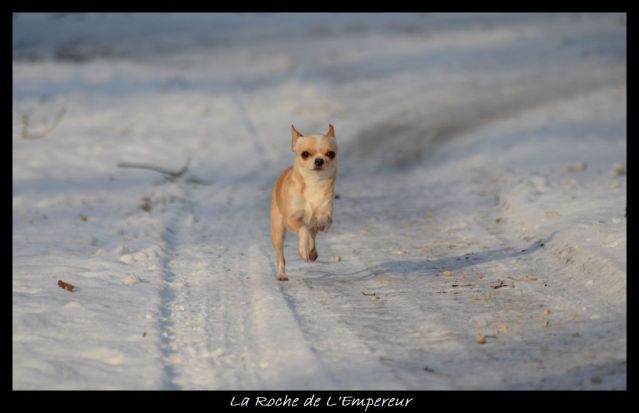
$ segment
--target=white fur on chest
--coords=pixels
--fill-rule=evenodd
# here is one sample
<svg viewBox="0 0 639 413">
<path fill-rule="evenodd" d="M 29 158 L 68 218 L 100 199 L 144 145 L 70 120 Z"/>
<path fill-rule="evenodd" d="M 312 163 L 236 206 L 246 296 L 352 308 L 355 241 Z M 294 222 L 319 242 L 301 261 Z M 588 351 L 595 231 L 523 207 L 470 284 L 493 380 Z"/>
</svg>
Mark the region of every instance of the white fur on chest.
<svg viewBox="0 0 639 413">
<path fill-rule="evenodd" d="M 331 190 L 330 192 L 331 180 L 307 180 L 305 188 L 303 192 L 304 204 L 304 220 L 308 222 L 321 211 L 327 207 L 331 200 L 330 198 Z"/>
</svg>

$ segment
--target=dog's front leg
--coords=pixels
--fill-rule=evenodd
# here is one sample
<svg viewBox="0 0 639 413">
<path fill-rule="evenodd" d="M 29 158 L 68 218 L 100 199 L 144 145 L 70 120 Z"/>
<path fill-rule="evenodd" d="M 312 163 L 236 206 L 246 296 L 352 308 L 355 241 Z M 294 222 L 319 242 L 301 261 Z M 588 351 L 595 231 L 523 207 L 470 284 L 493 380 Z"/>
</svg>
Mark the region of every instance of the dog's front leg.
<svg viewBox="0 0 639 413">
<path fill-rule="evenodd" d="M 323 216 L 318 216 L 316 225 L 316 229 L 320 231 L 325 232 L 331 227 L 332 223 L 332 217 L 329 215 L 321 215 Z"/>
<path fill-rule="evenodd" d="M 318 254 L 316 250 L 315 243 L 315 237 L 317 233 L 317 229 L 309 229 L 306 227 L 302 226 L 298 232 L 299 236 L 299 253 L 302 259 L 307 262 L 314 261 L 318 258 Z"/>
<path fill-rule="evenodd" d="M 309 256 L 310 260 L 313 261 L 317 260 L 318 256 L 318 253 L 316 249 L 316 245 L 315 241 L 317 233 L 317 229 L 313 228 L 310 232 L 311 236 L 310 241 L 311 239 L 311 244 Z"/>
<path fill-rule="evenodd" d="M 300 256 L 303 260 L 308 262 L 310 259 L 310 252 L 313 247 L 310 225 L 304 219 L 304 214 L 303 209 L 290 215 L 286 218 L 286 225 L 291 230 L 297 232 L 299 238 L 298 243 L 298 251 Z"/>
<path fill-rule="evenodd" d="M 331 199 L 321 206 L 317 211 L 316 215 L 316 219 L 314 227 L 317 230 L 325 232 L 330 228 L 332 224 L 333 204 Z"/>
<path fill-rule="evenodd" d="M 323 232 L 328 231 L 332 224 L 333 206 L 333 195 L 331 190 L 331 195 L 318 207 L 315 213 L 315 220 L 313 228 Z"/>
</svg>

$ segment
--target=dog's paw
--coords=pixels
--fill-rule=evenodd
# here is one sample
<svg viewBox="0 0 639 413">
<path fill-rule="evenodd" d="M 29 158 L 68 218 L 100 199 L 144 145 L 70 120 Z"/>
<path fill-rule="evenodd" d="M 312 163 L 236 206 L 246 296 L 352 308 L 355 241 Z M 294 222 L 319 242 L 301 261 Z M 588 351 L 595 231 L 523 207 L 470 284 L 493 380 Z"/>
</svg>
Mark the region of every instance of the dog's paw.
<svg viewBox="0 0 639 413">
<path fill-rule="evenodd" d="M 318 254 L 316 249 L 315 248 L 310 252 L 309 257 L 310 261 L 316 261 L 318 257 Z"/>
<path fill-rule="evenodd" d="M 277 280 L 282 281 L 288 281 L 288 278 L 286 274 L 278 274 L 277 276 Z"/>
<path fill-rule="evenodd" d="M 325 216 L 317 219 L 316 228 L 318 230 L 324 232 L 328 231 L 332 224 L 332 218 L 329 216 Z"/>
<path fill-rule="evenodd" d="M 300 256 L 303 261 L 307 262 L 311 261 L 310 257 L 311 253 L 308 249 L 303 248 L 299 248 L 298 251 L 298 252 Z"/>
</svg>

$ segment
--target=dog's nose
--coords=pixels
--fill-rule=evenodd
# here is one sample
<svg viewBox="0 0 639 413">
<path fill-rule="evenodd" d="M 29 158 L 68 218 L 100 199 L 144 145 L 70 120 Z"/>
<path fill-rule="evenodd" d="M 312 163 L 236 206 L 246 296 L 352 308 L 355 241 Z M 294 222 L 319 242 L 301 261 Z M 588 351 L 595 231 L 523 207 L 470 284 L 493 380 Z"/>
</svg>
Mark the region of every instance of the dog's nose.
<svg viewBox="0 0 639 413">
<path fill-rule="evenodd" d="M 316 158 L 314 162 L 315 164 L 315 166 L 319 167 L 323 165 L 324 163 L 324 159 L 320 158 Z"/>
</svg>

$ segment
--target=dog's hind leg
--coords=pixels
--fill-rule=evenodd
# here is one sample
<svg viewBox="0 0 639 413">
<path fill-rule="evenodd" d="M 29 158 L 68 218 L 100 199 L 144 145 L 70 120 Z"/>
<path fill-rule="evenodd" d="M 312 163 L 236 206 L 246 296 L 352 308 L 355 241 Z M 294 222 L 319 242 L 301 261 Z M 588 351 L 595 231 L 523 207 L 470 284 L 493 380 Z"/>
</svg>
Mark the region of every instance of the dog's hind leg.
<svg viewBox="0 0 639 413">
<path fill-rule="evenodd" d="M 271 229 L 272 243 L 276 253 L 276 276 L 278 280 L 283 281 L 289 280 L 285 272 L 285 260 L 283 251 L 284 247 L 284 242 L 286 229 L 285 229 L 283 217 L 276 207 L 271 210 Z"/>
</svg>

